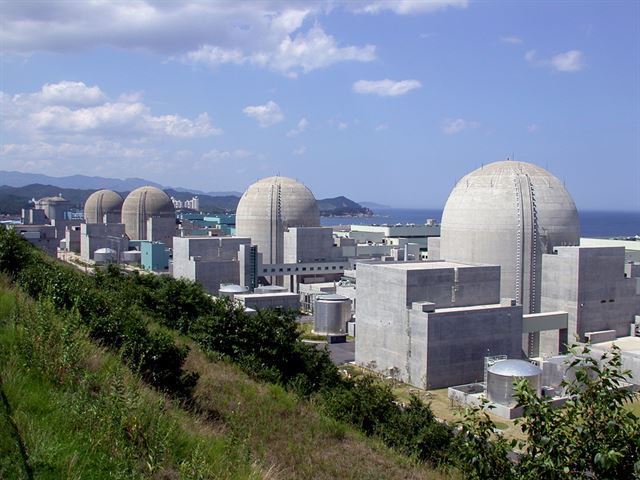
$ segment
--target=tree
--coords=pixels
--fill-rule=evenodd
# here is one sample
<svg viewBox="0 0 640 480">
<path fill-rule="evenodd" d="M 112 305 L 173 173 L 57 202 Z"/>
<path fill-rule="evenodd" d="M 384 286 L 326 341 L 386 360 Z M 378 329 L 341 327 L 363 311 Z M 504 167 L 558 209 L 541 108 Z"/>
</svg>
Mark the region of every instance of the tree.
<svg viewBox="0 0 640 480">
<path fill-rule="evenodd" d="M 560 408 L 553 408 L 549 398 L 539 398 L 524 379 L 515 383 L 515 396 L 524 413 L 519 422 L 523 431 L 527 436 L 527 440 L 511 443 L 521 453 L 518 464 L 509 466 L 504 464 L 509 448 L 502 438 L 493 438 L 494 425 L 482 407 L 467 410 L 461 425 L 458 446 L 460 468 L 471 478 L 481 479 L 496 478 L 512 478 L 520 480 L 623 479 L 640 478 L 640 419 L 625 406 L 635 398 L 635 393 L 623 387 L 631 372 L 623 371 L 620 351 L 615 345 L 611 353 L 604 353 L 598 358 L 593 357 L 588 347 L 570 349 L 573 358 L 568 367 L 575 372 L 575 379 L 562 382 L 569 400 Z"/>
</svg>

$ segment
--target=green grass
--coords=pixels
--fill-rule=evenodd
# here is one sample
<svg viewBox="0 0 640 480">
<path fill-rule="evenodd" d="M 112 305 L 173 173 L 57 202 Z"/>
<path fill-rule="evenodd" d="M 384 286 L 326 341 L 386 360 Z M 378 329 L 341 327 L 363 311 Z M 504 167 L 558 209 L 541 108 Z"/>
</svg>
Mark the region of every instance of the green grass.
<svg viewBox="0 0 640 480">
<path fill-rule="evenodd" d="M 11 409 L 1 411 L 2 432 L 12 432 L 0 436 L 0 478 L 27 478 L 27 469 L 21 460 L 18 445 L 18 435 L 24 444 L 33 478 L 42 479 L 78 478 L 87 479 L 120 478 L 125 479 L 156 478 L 258 478 L 256 470 L 242 449 L 217 432 L 199 427 L 189 415 L 143 384 L 124 367 L 120 359 L 94 346 L 81 333 L 69 334 L 61 321 L 44 306 L 29 306 L 26 301 L 18 301 L 18 317 L 14 323 L 5 306 L 11 303 L 11 295 L 4 291 L 0 299 L 2 329 L 0 335 L 2 388 Z M 11 420 L 17 428 L 17 436 L 11 426 Z M 36 329 L 39 335 L 30 336 Z"/>
<path fill-rule="evenodd" d="M 0 378 L 10 409 L 0 408 L 0 479 L 27 479 L 27 466 L 36 479 L 205 479 L 209 478 L 230 479 L 259 478 L 270 479 L 378 479 L 382 478 L 429 479 L 460 478 L 454 473 L 444 473 L 420 464 L 390 450 L 375 438 L 368 438 L 342 423 L 321 414 L 313 404 L 276 385 L 252 380 L 236 366 L 206 355 L 194 344 L 183 338 L 191 348 L 186 367 L 200 375 L 191 407 L 187 409 L 148 387 L 124 365 L 120 358 L 89 342 L 73 313 L 58 313 L 49 305 L 34 302 L 8 287 L 7 282 L 0 278 Z M 26 467 L 19 450 L 19 440 L 23 442 L 27 457 Z"/>
</svg>

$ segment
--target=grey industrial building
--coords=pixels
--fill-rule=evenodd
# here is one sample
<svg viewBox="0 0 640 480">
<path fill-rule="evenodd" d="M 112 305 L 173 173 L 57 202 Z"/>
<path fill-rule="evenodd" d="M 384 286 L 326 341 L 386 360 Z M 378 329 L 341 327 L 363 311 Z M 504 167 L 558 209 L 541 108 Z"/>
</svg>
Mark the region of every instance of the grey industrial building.
<svg viewBox="0 0 640 480">
<path fill-rule="evenodd" d="M 640 322 L 640 267 L 625 263 L 625 249 L 612 247 L 581 247 L 579 221 L 574 203 L 561 181 L 541 168 L 524 162 L 502 161 L 487 165 L 470 173 L 456 183 L 444 209 L 440 238 L 428 238 L 429 257 L 442 262 L 357 264 L 356 311 L 356 363 L 388 373 L 392 372 L 404 381 L 423 388 L 434 388 L 482 381 L 486 358 L 498 355 L 512 359 L 556 355 L 564 351 L 567 344 L 577 340 L 595 343 L 622 337 L 636 331 Z"/>
<path fill-rule="evenodd" d="M 500 301 L 500 268 L 496 266 L 437 261 L 366 264 L 358 264 L 357 303 L 357 329 L 355 359 L 358 364 L 394 375 L 400 380 L 422 388 L 439 388 L 460 383 L 467 383 L 483 379 L 483 358 L 488 355 L 504 355 L 521 358 L 522 307 L 510 299 Z"/>
<path fill-rule="evenodd" d="M 122 205 L 122 222 L 125 226 L 126 233 L 130 240 L 142 240 L 159 241 L 172 248 L 173 237 L 177 232 L 175 209 L 169 196 L 160 189 L 150 186 L 145 186 L 134 190 L 127 196 Z"/>
</svg>

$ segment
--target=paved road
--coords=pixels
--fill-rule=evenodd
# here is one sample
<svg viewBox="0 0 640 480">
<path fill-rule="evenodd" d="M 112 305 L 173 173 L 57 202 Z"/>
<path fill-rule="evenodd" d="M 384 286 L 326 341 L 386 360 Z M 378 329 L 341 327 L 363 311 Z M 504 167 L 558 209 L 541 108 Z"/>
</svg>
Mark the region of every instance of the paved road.
<svg viewBox="0 0 640 480">
<path fill-rule="evenodd" d="M 333 363 L 338 366 L 347 363 L 351 362 L 355 360 L 355 342 L 346 342 L 348 343 L 328 344 L 328 345 L 324 343 L 316 344 L 318 348 L 324 348 L 325 344 L 328 347 Z"/>
</svg>

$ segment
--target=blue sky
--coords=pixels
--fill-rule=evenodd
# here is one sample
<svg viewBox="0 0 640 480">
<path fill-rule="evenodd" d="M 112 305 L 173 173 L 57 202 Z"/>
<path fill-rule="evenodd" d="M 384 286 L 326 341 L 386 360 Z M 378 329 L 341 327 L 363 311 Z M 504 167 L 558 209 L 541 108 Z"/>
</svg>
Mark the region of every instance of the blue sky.
<svg viewBox="0 0 640 480">
<path fill-rule="evenodd" d="M 146 178 L 166 185 L 190 187 L 207 191 L 242 190 L 259 177 L 278 174 L 294 177 L 308 185 L 319 198 L 338 195 L 407 207 L 442 207 L 455 180 L 477 167 L 510 156 L 545 167 L 565 182 L 580 209 L 640 210 L 640 2 L 468 2 L 464 0 L 329 2 L 296 1 L 224 2 L 131 1 L 127 2 L 45 1 L 1 1 L 0 6 L 0 114 L 0 169 L 38 172 L 58 176 L 76 174 Z"/>
</svg>

